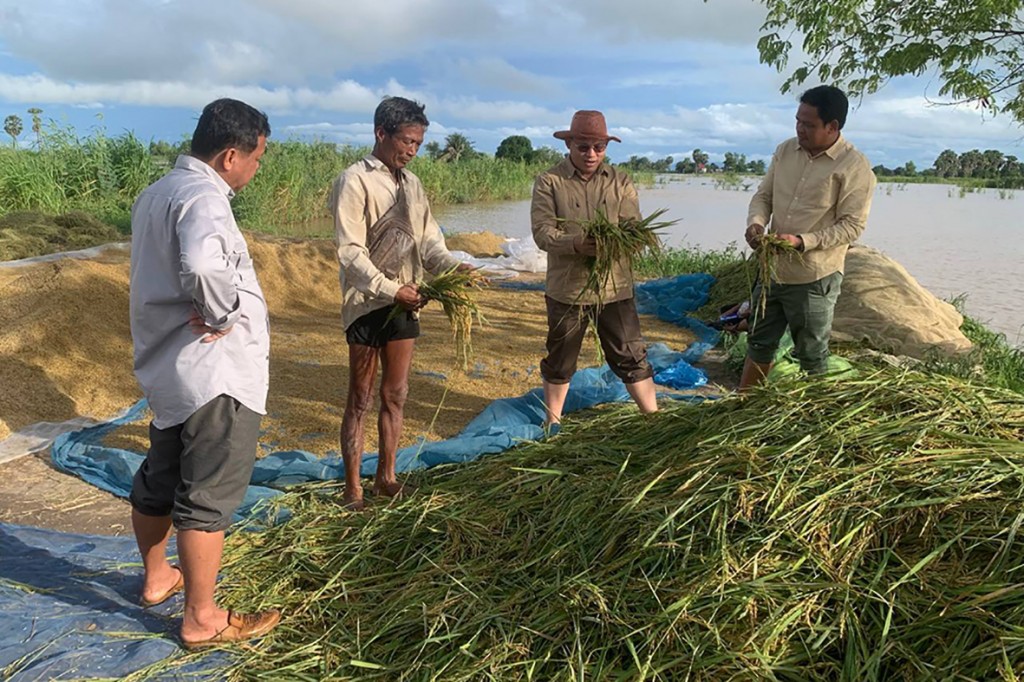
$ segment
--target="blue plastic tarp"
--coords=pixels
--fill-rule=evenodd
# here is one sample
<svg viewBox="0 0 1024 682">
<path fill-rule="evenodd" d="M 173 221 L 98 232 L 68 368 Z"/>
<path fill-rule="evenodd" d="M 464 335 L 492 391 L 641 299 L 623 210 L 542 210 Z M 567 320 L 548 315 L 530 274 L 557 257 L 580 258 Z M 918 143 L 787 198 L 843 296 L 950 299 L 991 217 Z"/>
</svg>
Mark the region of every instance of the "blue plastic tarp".
<svg viewBox="0 0 1024 682">
<path fill-rule="evenodd" d="M 67 679 L 120 678 L 181 652 L 176 639 L 177 620 L 170 617 L 182 608 L 180 595 L 157 607 L 144 609 L 137 604 L 142 581 L 134 538 L 81 535 L 0 523 L 0 679 L 18 682 Z M 208 675 L 210 668 L 223 668 L 230 659 L 221 651 L 158 676 L 162 679 L 217 679 Z"/>
</svg>

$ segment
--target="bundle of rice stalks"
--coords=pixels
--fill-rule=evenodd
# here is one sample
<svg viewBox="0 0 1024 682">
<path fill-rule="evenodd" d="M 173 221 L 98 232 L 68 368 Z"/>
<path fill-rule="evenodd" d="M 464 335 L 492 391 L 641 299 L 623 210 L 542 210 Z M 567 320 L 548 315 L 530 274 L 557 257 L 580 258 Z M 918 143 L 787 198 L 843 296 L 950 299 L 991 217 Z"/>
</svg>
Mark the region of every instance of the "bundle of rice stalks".
<svg viewBox="0 0 1024 682">
<path fill-rule="evenodd" d="M 628 219 L 613 223 L 600 209 L 596 213 L 596 218 L 581 224 L 583 236 L 595 238 L 596 244 L 596 256 L 588 259 L 588 278 L 579 297 L 580 300 L 593 300 L 600 306 L 603 302 L 605 289 L 610 285 L 614 288 L 614 265 L 622 261 L 628 261 L 631 267 L 634 260 L 645 253 L 656 257 L 664 250 L 658 232 L 675 224 L 678 220 L 666 221 L 658 220 L 668 209 L 660 209 L 641 219 Z"/>
<path fill-rule="evenodd" d="M 805 380 L 699 405 L 677 404 L 651 416 L 616 408 L 549 440 L 477 462 L 421 474 L 418 494 L 360 515 L 341 509 L 340 486 L 323 486 L 284 496 L 291 520 L 259 533 L 236 533 L 230 540 L 225 567 L 228 601 L 242 607 L 283 606 L 283 624 L 260 645 L 246 649 L 232 675 L 246 679 L 515 680 L 830 680 L 1013 679 L 1024 672 L 1024 543 L 1018 530 L 1024 519 L 1024 396 L 937 377 L 885 369 L 858 381 Z"/>
<path fill-rule="evenodd" d="M 426 299 L 440 302 L 444 312 L 451 325 L 456 357 L 461 362 L 464 369 L 468 367 L 471 351 L 471 335 L 474 316 L 479 324 L 485 322 L 471 291 L 482 287 L 485 280 L 477 271 L 463 271 L 453 268 L 424 283 L 419 284 L 419 293 Z"/>
<path fill-rule="evenodd" d="M 800 256 L 795 247 L 788 241 L 773 233 L 767 233 L 761 237 L 756 250 L 758 261 L 758 276 L 761 286 L 759 299 L 754 311 L 754 315 L 763 315 L 765 310 L 768 291 L 776 275 L 776 265 L 779 255 L 795 253 Z"/>
</svg>

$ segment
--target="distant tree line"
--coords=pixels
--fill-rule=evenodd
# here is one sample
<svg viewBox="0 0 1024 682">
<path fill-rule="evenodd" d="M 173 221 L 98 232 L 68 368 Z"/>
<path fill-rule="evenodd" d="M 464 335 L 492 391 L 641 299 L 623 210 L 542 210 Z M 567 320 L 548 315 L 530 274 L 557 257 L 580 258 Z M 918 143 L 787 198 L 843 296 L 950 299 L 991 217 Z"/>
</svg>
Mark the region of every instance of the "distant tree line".
<svg viewBox="0 0 1024 682">
<path fill-rule="evenodd" d="M 889 177 L 893 176 L 912 177 L 919 175 L 943 178 L 1015 179 L 1024 180 L 1024 164 L 1016 156 L 1007 155 L 997 150 L 987 150 L 983 152 L 975 149 L 959 154 L 949 148 L 939 154 L 932 167 L 919 172 L 912 161 L 895 168 L 888 168 L 883 165 L 877 165 L 873 169 L 877 177 Z"/>
<path fill-rule="evenodd" d="M 746 155 L 726 151 L 722 165 L 709 161 L 709 155 L 705 152 L 698 148 L 693 150 L 690 156 L 677 162 L 670 156 L 661 159 L 653 160 L 643 156 L 632 156 L 628 161 L 618 164 L 634 170 L 662 173 L 672 172 L 688 174 L 714 173 L 753 174 L 757 175 L 764 174 L 767 164 L 762 160 L 754 160 L 748 161 Z"/>
</svg>

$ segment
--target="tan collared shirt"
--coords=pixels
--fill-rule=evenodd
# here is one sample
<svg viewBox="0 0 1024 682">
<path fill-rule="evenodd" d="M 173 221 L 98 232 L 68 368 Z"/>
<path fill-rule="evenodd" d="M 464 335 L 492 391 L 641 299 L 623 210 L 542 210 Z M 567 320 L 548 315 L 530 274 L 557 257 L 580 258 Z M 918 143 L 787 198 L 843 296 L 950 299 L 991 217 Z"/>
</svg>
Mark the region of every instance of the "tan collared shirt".
<svg viewBox="0 0 1024 682">
<path fill-rule="evenodd" d="M 628 175 L 604 163 L 587 182 L 582 179 L 568 158 L 567 158 L 537 178 L 533 191 L 531 213 L 532 232 L 537 246 L 548 254 L 546 281 L 546 294 L 559 302 L 570 304 L 591 304 L 596 302 L 592 297 L 580 298 L 588 273 L 585 256 L 575 252 L 575 239 L 582 234 L 582 223 L 595 218 L 599 209 L 611 220 L 637 219 L 641 217 L 637 190 Z M 633 276 L 630 262 L 626 258 L 615 265 L 611 278 L 603 293 L 603 302 L 626 300 L 633 296 Z"/>
<path fill-rule="evenodd" d="M 846 251 L 865 229 L 876 183 L 876 179 L 867 158 L 841 135 L 829 149 L 813 157 L 800 147 L 796 137 L 777 146 L 767 172 L 749 206 L 747 225 L 757 224 L 768 227 L 775 233 L 799 235 L 804 241 L 803 254 L 788 254 L 777 259 L 776 282 L 787 284 L 799 284 L 812 282 L 836 272 L 843 272 Z"/>
<path fill-rule="evenodd" d="M 342 320 L 346 329 L 362 315 L 393 304 L 397 293 L 402 285 L 421 281 L 425 270 L 435 275 L 460 264 L 448 251 L 440 227 L 433 217 L 421 181 L 405 168 L 401 172 L 415 238 L 415 248 L 395 279 L 389 279 L 371 262 L 366 242 L 368 230 L 397 202 L 398 186 L 393 175 L 379 159 L 370 154 L 346 169 L 336 180 L 332 188 L 330 203 L 334 217 L 342 301 Z"/>
</svg>

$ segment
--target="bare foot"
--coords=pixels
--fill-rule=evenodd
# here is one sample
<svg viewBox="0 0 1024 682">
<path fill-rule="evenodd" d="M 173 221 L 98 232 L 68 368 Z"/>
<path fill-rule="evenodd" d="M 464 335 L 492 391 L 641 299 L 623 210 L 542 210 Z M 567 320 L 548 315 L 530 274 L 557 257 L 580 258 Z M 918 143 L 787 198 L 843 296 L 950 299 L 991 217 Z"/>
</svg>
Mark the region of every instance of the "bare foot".
<svg viewBox="0 0 1024 682">
<path fill-rule="evenodd" d="M 415 492 L 416 488 L 410 484 L 397 481 L 375 481 L 372 490 L 373 494 L 376 495 L 398 499 L 402 499 Z"/>
<path fill-rule="evenodd" d="M 363 496 L 363 491 L 361 487 L 357 489 L 350 489 L 346 486 L 342 501 L 342 506 L 347 509 L 353 511 L 362 511 L 365 507 Z"/>
</svg>

